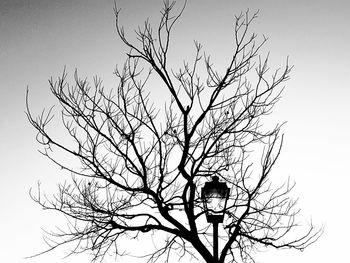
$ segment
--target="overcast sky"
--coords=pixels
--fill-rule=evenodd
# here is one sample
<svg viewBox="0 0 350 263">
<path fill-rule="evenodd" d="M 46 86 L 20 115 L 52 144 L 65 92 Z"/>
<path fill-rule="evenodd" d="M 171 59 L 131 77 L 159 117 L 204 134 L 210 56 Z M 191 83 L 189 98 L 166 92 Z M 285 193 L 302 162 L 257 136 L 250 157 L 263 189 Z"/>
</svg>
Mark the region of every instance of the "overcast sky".
<svg viewBox="0 0 350 263">
<path fill-rule="evenodd" d="M 265 50 L 271 52 L 271 68 L 282 66 L 287 56 L 295 67 L 281 100 L 275 110 L 274 119 L 288 122 L 284 127 L 285 143 L 277 169 L 282 178 L 290 178 L 298 183 L 292 195 L 299 198 L 299 205 L 307 221 L 312 217 L 314 224 L 325 224 L 325 232 L 319 241 L 302 253 L 284 250 L 279 252 L 271 250 L 257 256 L 257 262 L 300 262 L 344 262 L 348 256 L 350 181 L 349 169 L 350 143 L 349 135 L 350 121 L 350 88 L 348 79 L 350 75 L 350 30 L 349 1 L 253 0 L 189 0 L 185 11 L 174 32 L 172 50 L 180 62 L 193 52 L 193 40 L 198 40 L 218 65 L 229 52 L 234 15 L 246 10 L 260 10 L 259 17 L 253 26 L 255 32 L 270 37 Z M 49 229 L 64 223 L 57 215 L 41 210 L 29 197 L 28 192 L 39 180 L 48 192 L 53 191 L 56 182 L 63 181 L 65 175 L 38 153 L 39 146 L 35 140 L 35 132 L 26 119 L 25 112 L 25 92 L 28 85 L 30 92 L 30 101 L 34 112 L 39 113 L 41 109 L 56 104 L 47 86 L 47 78 L 61 75 L 64 65 L 71 74 L 77 68 L 82 76 L 92 78 L 95 74 L 102 78 L 106 87 L 111 87 L 115 84 L 112 73 L 117 64 L 122 64 L 126 50 L 117 38 L 114 25 L 113 2 L 109 0 L 0 0 L 0 183 L 1 187 L 0 196 L 0 261 L 12 263 L 75 262 L 87 262 L 87 255 L 62 259 L 69 248 L 65 247 L 49 254 L 32 259 L 23 259 L 46 248 L 42 238 L 42 227 Z M 122 9 L 121 22 L 129 33 L 148 16 L 155 22 L 159 15 L 161 0 L 119 0 L 119 5 Z"/>
</svg>

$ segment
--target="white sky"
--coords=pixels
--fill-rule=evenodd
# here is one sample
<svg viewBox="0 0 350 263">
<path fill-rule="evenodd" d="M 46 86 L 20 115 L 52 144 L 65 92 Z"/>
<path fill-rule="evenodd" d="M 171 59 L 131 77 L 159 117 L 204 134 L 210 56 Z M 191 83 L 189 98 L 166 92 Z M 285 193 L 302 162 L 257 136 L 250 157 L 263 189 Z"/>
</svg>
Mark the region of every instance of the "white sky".
<svg viewBox="0 0 350 263">
<path fill-rule="evenodd" d="M 285 142 L 277 170 L 282 178 L 291 177 L 297 184 L 294 194 L 298 199 L 306 220 L 312 216 L 314 223 L 325 224 L 325 233 L 318 242 L 302 253 L 284 250 L 279 252 L 272 250 L 258 256 L 258 262 L 340 262 L 346 262 L 350 230 L 347 224 L 350 213 L 348 209 L 350 179 L 348 166 L 350 153 L 349 129 L 350 125 L 350 90 L 348 78 L 350 74 L 350 29 L 349 2 L 344 0 L 327 1 L 245 0 L 189 0 L 187 8 L 175 31 L 174 40 L 180 42 L 172 48 L 181 51 L 176 54 L 181 60 L 193 52 L 193 39 L 200 41 L 218 64 L 224 59 L 229 47 L 234 14 L 248 9 L 261 11 L 253 27 L 255 32 L 267 35 L 270 39 L 265 48 L 271 52 L 271 68 L 282 65 L 287 55 L 295 66 L 282 98 L 275 110 L 274 119 L 289 122 L 284 126 Z M 122 63 L 125 51 L 115 34 L 112 1 L 70 0 L 53 1 L 41 0 L 0 0 L 0 162 L 1 166 L 0 179 L 1 186 L 0 199 L 1 215 L 0 262 L 19 263 L 67 262 L 87 262 L 87 256 L 72 257 L 62 260 L 67 248 L 31 260 L 23 258 L 45 248 L 40 227 L 52 228 L 65 221 L 58 221 L 57 216 L 43 211 L 29 199 L 28 191 L 40 180 L 49 193 L 57 181 L 64 181 L 64 175 L 36 151 L 35 132 L 26 119 L 24 98 L 27 85 L 30 89 L 30 99 L 33 111 L 39 113 L 40 109 L 55 103 L 48 90 L 47 79 L 51 76 L 59 76 L 65 65 L 71 74 L 76 67 L 82 75 L 89 77 L 99 75 L 107 86 L 112 85 L 114 66 Z M 122 22 L 130 32 L 147 17 L 158 18 L 160 0 L 137 1 L 133 0 L 121 0 Z"/>
</svg>

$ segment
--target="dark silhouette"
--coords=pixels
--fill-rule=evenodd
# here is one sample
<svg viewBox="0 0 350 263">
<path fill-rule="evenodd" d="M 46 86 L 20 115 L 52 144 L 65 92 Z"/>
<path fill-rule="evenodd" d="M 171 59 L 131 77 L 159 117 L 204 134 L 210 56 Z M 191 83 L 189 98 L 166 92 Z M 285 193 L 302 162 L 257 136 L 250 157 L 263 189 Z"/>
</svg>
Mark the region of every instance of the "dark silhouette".
<svg viewBox="0 0 350 263">
<path fill-rule="evenodd" d="M 200 190 L 214 174 L 231 189 L 223 224 L 219 230 L 220 242 L 218 262 L 254 262 L 252 251 L 261 247 L 304 249 L 319 238 L 321 230 L 310 224 L 301 230 L 293 231 L 298 226 L 296 202 L 287 196 L 295 184 L 288 182 L 281 186 L 275 186 L 268 177 L 280 154 L 283 141 L 280 123 L 269 129 L 264 128 L 263 121 L 280 98 L 284 83 L 288 79 L 292 67 L 288 63 L 273 73 L 269 73 L 268 56 L 264 59 L 258 54 L 266 39 L 258 41 L 257 34 L 249 34 L 249 27 L 257 14 L 243 13 L 236 17 L 234 28 L 234 47 L 229 55 L 231 59 L 223 72 L 217 71 L 210 58 L 203 53 L 201 44 L 195 42 L 194 60 L 185 63 L 178 71 L 171 69 L 167 59 L 172 29 L 184 10 L 174 15 L 174 4 L 164 0 L 159 26 L 154 31 L 148 21 L 138 30 L 136 43 L 129 41 L 118 21 L 120 11 L 115 8 L 117 32 L 124 44 L 130 49 L 124 66 L 114 72 L 119 81 L 116 90 L 103 89 L 100 79 L 95 78 L 92 84 L 74 74 L 74 84 L 68 84 L 66 69 L 57 80 L 49 80 L 51 91 L 58 101 L 62 111 L 62 123 L 70 141 L 48 127 L 53 117 L 52 109 L 36 118 L 30 112 L 27 99 L 27 114 L 30 122 L 38 132 L 37 140 L 43 146 L 42 153 L 61 168 L 72 173 L 72 179 L 59 185 L 57 194 L 48 199 L 40 191 L 30 196 L 45 209 L 55 210 L 66 215 L 69 221 L 69 228 L 50 234 L 50 250 L 67 243 L 74 243 L 73 254 L 91 250 L 95 260 L 103 258 L 107 252 L 115 249 L 116 255 L 123 255 L 123 251 L 118 249 L 123 240 L 136 240 L 143 235 L 163 233 L 164 240 L 157 240 L 157 245 L 147 256 L 149 262 L 168 262 L 173 253 L 179 257 L 189 256 L 210 263 L 214 262 L 211 246 L 212 229 L 205 219 Z M 156 105 L 151 99 L 153 85 L 168 92 L 168 98 L 160 98 Z M 56 152 L 67 154 L 69 162 L 56 156 Z M 79 166 L 75 166 L 70 162 L 73 158 L 79 162 Z"/>
</svg>

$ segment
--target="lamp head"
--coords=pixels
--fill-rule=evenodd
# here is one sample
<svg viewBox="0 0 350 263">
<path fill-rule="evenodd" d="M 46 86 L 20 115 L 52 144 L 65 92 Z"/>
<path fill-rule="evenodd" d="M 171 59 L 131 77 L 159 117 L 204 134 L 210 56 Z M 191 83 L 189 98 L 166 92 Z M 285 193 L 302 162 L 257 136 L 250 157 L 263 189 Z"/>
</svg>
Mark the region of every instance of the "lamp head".
<svg viewBox="0 0 350 263">
<path fill-rule="evenodd" d="M 222 223 L 223 221 L 230 190 L 227 186 L 225 182 L 220 182 L 218 176 L 213 176 L 211 182 L 206 182 L 201 192 L 201 198 L 203 202 L 204 208 L 206 215 L 208 223 Z"/>
</svg>

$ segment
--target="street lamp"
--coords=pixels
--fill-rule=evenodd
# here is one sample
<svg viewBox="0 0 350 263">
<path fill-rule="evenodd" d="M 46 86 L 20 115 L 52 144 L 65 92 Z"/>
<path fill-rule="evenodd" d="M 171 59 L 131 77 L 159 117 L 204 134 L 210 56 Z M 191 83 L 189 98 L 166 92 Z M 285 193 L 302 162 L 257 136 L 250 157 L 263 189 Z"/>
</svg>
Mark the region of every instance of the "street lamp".
<svg viewBox="0 0 350 263">
<path fill-rule="evenodd" d="M 223 222 L 224 217 L 228 198 L 229 198 L 229 194 L 230 190 L 227 186 L 225 182 L 219 182 L 219 176 L 213 176 L 211 182 L 206 182 L 201 192 L 201 197 L 203 202 L 205 214 L 206 214 L 207 222 L 213 224 L 213 255 L 216 263 L 218 260 L 218 224 Z"/>
</svg>

